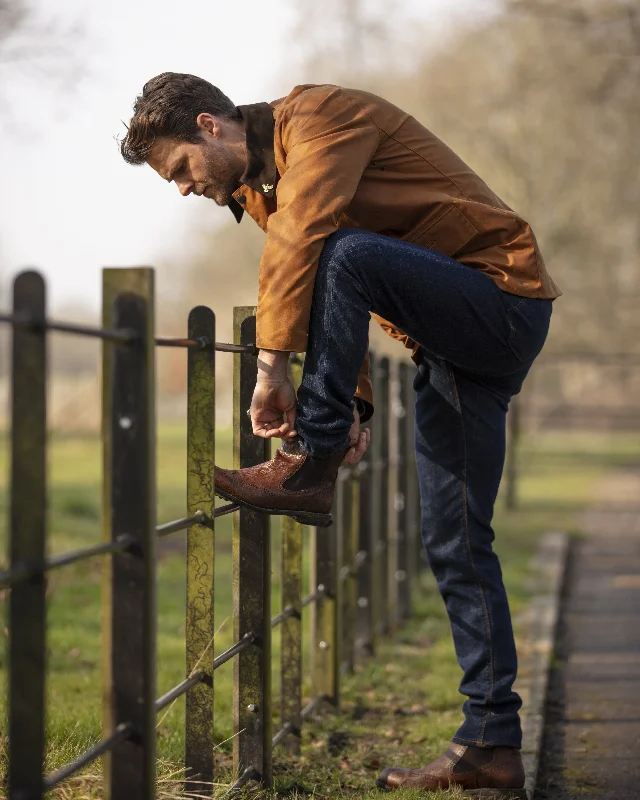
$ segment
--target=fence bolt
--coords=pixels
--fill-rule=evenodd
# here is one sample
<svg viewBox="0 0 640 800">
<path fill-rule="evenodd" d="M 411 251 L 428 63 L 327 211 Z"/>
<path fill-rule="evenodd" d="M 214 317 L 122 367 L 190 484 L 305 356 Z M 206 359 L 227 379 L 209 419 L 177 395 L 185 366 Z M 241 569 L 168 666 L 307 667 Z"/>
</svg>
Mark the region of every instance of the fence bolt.
<svg viewBox="0 0 640 800">
<path fill-rule="evenodd" d="M 398 582 L 402 582 L 402 581 L 406 580 L 406 572 L 403 570 L 397 570 L 395 574 L 395 577 Z"/>
<path fill-rule="evenodd" d="M 320 650 L 325 651 L 329 649 L 329 646 L 327 642 L 325 641 L 321 641 L 318 646 Z"/>
<path fill-rule="evenodd" d="M 325 588 L 325 585 L 321 583 L 317 587 L 317 591 L 320 592 L 324 592 Z"/>
<path fill-rule="evenodd" d="M 119 419 L 119 425 L 121 429 L 125 430 L 129 430 L 132 426 L 132 421 L 130 417 L 124 416 Z"/>
<path fill-rule="evenodd" d="M 247 706 L 247 710 L 251 713 L 257 713 L 258 711 L 258 706 L 252 703 Z"/>
<path fill-rule="evenodd" d="M 358 607 L 361 608 L 366 608 L 369 606 L 369 602 L 368 598 L 363 596 L 358 598 Z"/>
</svg>

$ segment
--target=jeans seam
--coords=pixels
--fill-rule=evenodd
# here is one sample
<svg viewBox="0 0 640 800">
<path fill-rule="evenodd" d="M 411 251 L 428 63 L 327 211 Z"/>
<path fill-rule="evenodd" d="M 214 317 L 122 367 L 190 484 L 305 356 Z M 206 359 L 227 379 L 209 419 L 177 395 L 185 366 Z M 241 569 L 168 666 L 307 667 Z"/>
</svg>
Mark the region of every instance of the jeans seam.
<svg viewBox="0 0 640 800">
<path fill-rule="evenodd" d="M 468 554 L 481 593 L 483 614 L 485 623 L 485 628 L 490 645 L 490 674 L 488 700 L 488 707 L 483 717 L 480 732 L 480 744 L 484 741 L 486 726 L 493 700 L 494 678 L 493 641 L 484 586 L 473 557 L 469 533 L 468 516 L 467 451 L 466 433 L 460 398 L 455 375 L 451 366 L 447 363 L 447 370 L 449 374 L 453 389 L 456 407 L 460 415 L 461 422 L 464 454 L 463 459 L 463 470 L 462 493 L 464 531 Z"/>
</svg>

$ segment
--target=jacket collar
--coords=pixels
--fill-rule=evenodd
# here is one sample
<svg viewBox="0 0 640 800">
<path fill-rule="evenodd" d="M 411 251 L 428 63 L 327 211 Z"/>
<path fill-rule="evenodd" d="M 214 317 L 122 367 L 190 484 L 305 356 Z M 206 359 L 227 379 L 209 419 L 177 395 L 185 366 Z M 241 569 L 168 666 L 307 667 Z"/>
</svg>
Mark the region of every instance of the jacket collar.
<svg viewBox="0 0 640 800">
<path fill-rule="evenodd" d="M 272 106 L 267 102 L 238 106 L 244 123 L 246 136 L 247 154 L 247 167 L 240 180 L 241 184 L 250 187 L 260 194 L 271 199 L 275 197 L 275 188 L 279 177 L 276 168 L 274 149 L 274 135 L 275 125 Z M 228 206 L 239 224 L 245 211 L 236 200 L 232 199 Z"/>
</svg>

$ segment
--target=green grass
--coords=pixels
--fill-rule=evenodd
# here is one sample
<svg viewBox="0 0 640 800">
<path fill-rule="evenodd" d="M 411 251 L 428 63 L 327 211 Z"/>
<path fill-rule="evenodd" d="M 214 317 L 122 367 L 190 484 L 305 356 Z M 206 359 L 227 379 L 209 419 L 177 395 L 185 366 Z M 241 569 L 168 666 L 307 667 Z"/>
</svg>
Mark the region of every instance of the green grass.
<svg viewBox="0 0 640 800">
<path fill-rule="evenodd" d="M 324 714 L 305 727 L 302 756 L 293 759 L 282 750 L 274 753 L 277 796 L 380 797 L 372 787 L 377 770 L 390 763 L 423 764 L 440 752 L 459 724 L 461 699 L 457 691 L 459 676 L 442 603 L 426 573 L 413 621 L 379 646 L 377 656 L 343 679 L 343 705 L 340 714 Z M 529 561 L 540 535 L 550 529 L 578 530 L 578 513 L 592 498 L 596 483 L 611 469 L 633 462 L 640 441 L 634 436 L 594 437 L 565 434 L 540 436 L 525 442 L 520 455 L 522 477 L 519 489 L 520 505 L 516 512 L 506 513 L 500 498 L 495 522 L 496 542 L 519 634 L 518 615 L 526 606 L 530 594 Z M 100 563 L 97 559 L 51 574 L 48 591 L 48 640 L 49 654 L 47 740 L 47 772 L 75 757 L 100 737 L 101 704 Z M 50 450 L 50 554 L 100 541 L 100 448 L 95 439 L 52 439 Z M 184 535 L 176 534 L 163 542 L 158 565 L 158 694 L 162 693 L 184 678 Z M 185 434 L 180 426 L 162 427 L 158 435 L 158 521 L 166 521 L 185 514 Z M 216 654 L 232 644 L 231 595 L 231 519 L 221 519 L 216 530 Z M 158 739 L 162 796 L 176 796 L 179 786 L 170 776 L 180 769 L 184 740 L 184 702 L 182 698 L 159 716 Z M 215 737 L 222 743 L 232 732 L 231 661 L 215 673 Z M 56 795 L 61 798 L 100 797 L 99 767 L 93 764 L 81 778 L 67 783 Z M 1 536 L 6 541 L 7 454 L 5 441 L 0 448 L 0 490 Z M 340 756 L 328 756 L 327 738 L 333 731 L 346 734 L 347 746 Z M 278 612 L 278 530 L 274 525 L 273 614 Z M 230 742 L 218 748 L 220 781 L 229 780 Z M 219 433 L 219 464 L 230 465 L 230 443 L 228 431 Z M 274 690 L 277 694 L 279 641 L 274 636 Z M 0 705 L 5 703 L 5 651 L 0 666 L 3 684 Z M 0 597 L 3 631 L 7 593 Z"/>
</svg>

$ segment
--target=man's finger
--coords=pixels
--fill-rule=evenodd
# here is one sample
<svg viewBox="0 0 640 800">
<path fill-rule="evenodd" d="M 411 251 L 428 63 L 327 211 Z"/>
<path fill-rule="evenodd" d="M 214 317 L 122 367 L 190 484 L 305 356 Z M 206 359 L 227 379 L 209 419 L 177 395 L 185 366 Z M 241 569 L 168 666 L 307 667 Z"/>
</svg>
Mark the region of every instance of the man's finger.
<svg viewBox="0 0 640 800">
<path fill-rule="evenodd" d="M 256 434 L 262 438 L 267 438 L 267 439 L 276 437 L 279 438 L 293 438 L 297 433 L 289 429 L 288 423 L 281 424 L 282 425 L 268 429 L 264 429 Z"/>
<path fill-rule="evenodd" d="M 347 451 L 345 455 L 342 463 L 345 464 L 352 465 L 356 463 L 355 458 L 355 447 L 350 447 Z"/>
<path fill-rule="evenodd" d="M 286 421 L 292 430 L 295 426 L 295 423 L 297 415 L 297 409 L 295 406 L 291 409 L 285 412 Z"/>
<path fill-rule="evenodd" d="M 369 445 L 369 438 L 366 431 L 362 431 L 360 435 L 359 440 L 355 448 L 355 454 L 358 461 L 360 460 L 366 451 Z"/>
<path fill-rule="evenodd" d="M 357 442 L 354 446 L 350 447 L 345 455 L 343 462 L 350 465 L 353 465 L 359 462 L 368 448 L 370 441 L 370 434 L 368 429 L 364 429 L 360 434 Z"/>
</svg>

